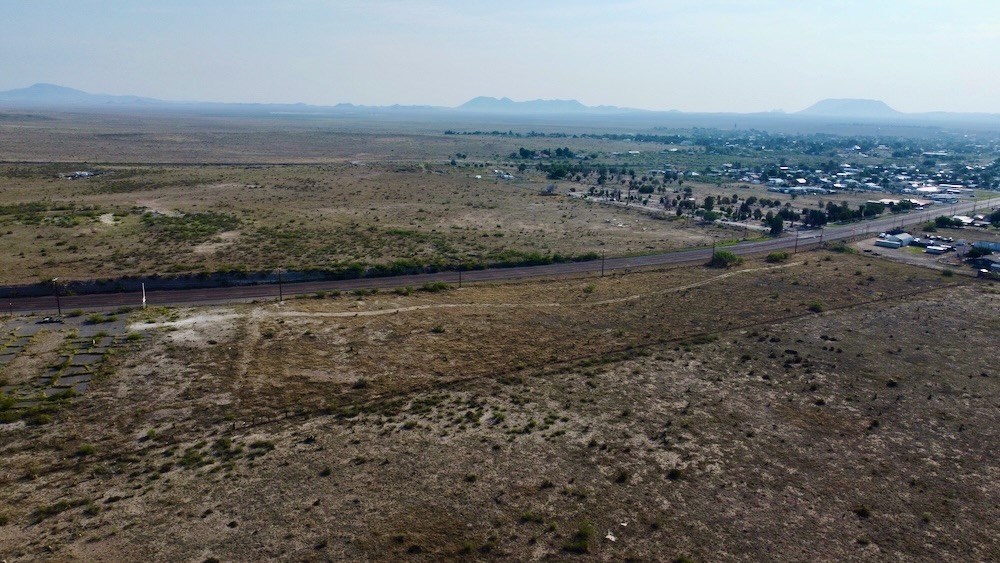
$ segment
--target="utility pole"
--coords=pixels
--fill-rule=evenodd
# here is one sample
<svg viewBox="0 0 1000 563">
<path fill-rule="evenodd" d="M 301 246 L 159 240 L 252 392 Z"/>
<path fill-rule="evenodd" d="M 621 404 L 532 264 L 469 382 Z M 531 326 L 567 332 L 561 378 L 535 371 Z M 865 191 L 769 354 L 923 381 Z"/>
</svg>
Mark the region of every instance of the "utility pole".
<svg viewBox="0 0 1000 563">
<path fill-rule="evenodd" d="M 62 317 L 61 316 L 61 307 L 58 282 L 58 277 L 52 279 L 52 281 L 54 288 L 58 316 Z"/>
<path fill-rule="evenodd" d="M 282 274 L 280 266 L 277 270 L 278 278 L 279 299 L 279 303 L 283 302 L 283 291 Z"/>
<path fill-rule="evenodd" d="M 793 254 L 797 254 L 797 249 L 799 238 L 799 233 L 797 230 L 795 233 L 795 239 L 793 251 Z"/>
<path fill-rule="evenodd" d="M 460 289 L 462 286 L 462 270 L 458 270 L 458 285 Z"/>
<path fill-rule="evenodd" d="M 605 265 L 606 251 L 602 250 L 601 267 L 601 275 L 602 279 L 604 277 Z"/>
</svg>

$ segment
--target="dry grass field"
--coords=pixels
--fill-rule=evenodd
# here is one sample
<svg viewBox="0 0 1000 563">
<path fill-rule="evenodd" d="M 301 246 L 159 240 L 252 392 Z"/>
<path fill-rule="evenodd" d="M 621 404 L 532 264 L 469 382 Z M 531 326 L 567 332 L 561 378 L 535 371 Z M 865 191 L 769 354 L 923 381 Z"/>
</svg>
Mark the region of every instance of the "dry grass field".
<svg viewBox="0 0 1000 563">
<path fill-rule="evenodd" d="M 115 168 L 108 174 L 76 181 L 53 176 L 75 170 L 69 165 L 6 167 L 7 176 L 0 179 L 0 237 L 6 266 L 0 274 L 0 284 L 59 277 L 63 280 L 227 270 L 272 270 L 276 267 L 342 269 L 355 264 L 366 266 L 387 265 L 399 260 L 414 264 L 446 266 L 516 262 L 533 255 L 638 254 L 711 244 L 712 238 L 733 238 L 741 233 L 703 228 L 683 221 L 557 195 L 539 195 L 547 180 L 540 174 L 512 181 L 495 180 L 490 170 L 427 164 L 376 162 L 360 165 L 141 167 Z"/>
<path fill-rule="evenodd" d="M 567 197 L 571 191 L 586 192 L 596 181 L 596 176 L 558 181 L 555 197 L 539 195 L 550 182 L 533 160 L 512 160 L 507 157 L 521 147 L 537 150 L 565 147 L 588 157 L 587 164 L 616 167 L 605 187 L 621 187 L 627 168 L 642 177 L 659 168 L 702 169 L 695 147 L 675 153 L 660 153 L 667 145 L 571 136 L 594 131 L 568 129 L 567 137 L 511 137 L 487 135 L 445 135 L 443 122 L 388 122 L 344 116 L 197 116 L 174 113 L 134 115 L 124 112 L 0 114 L 0 177 L 0 242 L 5 266 L 0 273 L 0 284 L 26 283 L 42 279 L 78 280 L 127 276 L 288 269 L 354 270 L 375 267 L 443 267 L 520 263 L 540 259 L 661 252 L 757 235 L 752 229 L 710 229 L 663 212 L 631 209 Z M 709 195 L 765 198 L 798 207 L 816 207 L 829 200 L 857 205 L 871 194 L 793 197 L 766 191 L 765 187 L 684 181 L 699 203 Z M 96 177 L 73 180 L 58 177 L 78 170 L 107 172 Z M 516 180 L 496 180 L 494 167 L 515 173 Z M 663 185 L 670 197 L 684 196 L 679 184 Z M 661 193 L 654 193 L 650 200 L 655 207 Z"/>
<path fill-rule="evenodd" d="M 206 560 L 291 559 L 409 560 L 545 559 L 658 560 L 995 560 L 1000 555 L 997 392 L 996 334 L 1000 333 L 1000 289 L 997 285 L 849 253 L 812 252 L 778 265 L 751 261 L 731 271 L 692 267 L 609 276 L 467 287 L 436 292 L 384 292 L 223 307 L 133 313 L 129 331 L 145 336 L 123 343 L 88 390 L 44 425 L 0 424 L 0 556 L 9 561 L 160 559 Z"/>
</svg>

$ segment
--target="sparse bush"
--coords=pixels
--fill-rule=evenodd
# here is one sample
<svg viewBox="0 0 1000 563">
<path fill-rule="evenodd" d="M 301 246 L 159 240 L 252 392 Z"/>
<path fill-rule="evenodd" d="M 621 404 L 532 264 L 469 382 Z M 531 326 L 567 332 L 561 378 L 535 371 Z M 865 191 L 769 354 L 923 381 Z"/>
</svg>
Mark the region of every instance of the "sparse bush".
<svg viewBox="0 0 1000 563">
<path fill-rule="evenodd" d="M 445 331 L 444 327 L 440 325 L 435 325 L 437 326 L 432 327 L 430 331 L 431 333 L 438 334 L 444 333 Z"/>
<path fill-rule="evenodd" d="M 68 317 L 78 317 L 83 315 L 83 311 L 80 309 L 75 309 L 71 311 L 70 311 L 65 315 Z"/>
<path fill-rule="evenodd" d="M 539 524 L 544 523 L 544 519 L 541 516 L 530 511 L 525 511 L 520 515 L 518 519 L 520 523 L 535 523 Z"/>
<path fill-rule="evenodd" d="M 102 314 L 97 313 L 93 313 L 86 318 L 86 323 L 91 324 L 99 324 L 107 321 Z"/>
<path fill-rule="evenodd" d="M 808 310 L 811 312 L 815 313 L 819 313 L 823 312 L 824 308 L 822 304 L 818 302 L 813 302 L 808 306 Z"/>
<path fill-rule="evenodd" d="M 767 255 L 766 262 L 771 263 L 780 263 L 786 261 L 789 257 L 789 252 L 780 251 L 778 252 L 773 252 Z"/>
<path fill-rule="evenodd" d="M 93 445 L 89 444 L 82 444 L 78 449 L 76 453 L 77 457 L 82 457 L 92 455 L 96 453 L 96 449 Z"/>
<path fill-rule="evenodd" d="M 842 242 L 829 243 L 828 249 L 833 252 L 851 254 L 858 254 L 857 250 L 853 248 L 847 244 Z"/>
<path fill-rule="evenodd" d="M 32 522 L 36 524 L 52 516 L 54 516 L 73 508 L 87 504 L 89 502 L 84 499 L 74 499 L 72 500 L 61 500 L 53 504 L 40 507 L 32 512 Z"/>
<path fill-rule="evenodd" d="M 589 553 L 590 543 L 594 535 L 594 531 L 592 525 L 587 522 L 582 522 L 575 533 L 564 543 L 563 548 L 566 552 L 581 554 Z"/>
<path fill-rule="evenodd" d="M 447 290 L 452 287 L 447 283 L 438 281 L 439 282 L 427 282 L 422 285 L 421 290 L 427 292 L 435 293 Z"/>
<path fill-rule="evenodd" d="M 28 412 L 22 417 L 28 425 L 35 426 L 39 426 L 51 423 L 53 418 L 50 414 L 39 412 Z"/>
<path fill-rule="evenodd" d="M 952 277 L 954 276 L 954 272 L 952 270 L 948 269 L 944 269 L 941 273 L 943 277 Z"/>
<path fill-rule="evenodd" d="M 742 264 L 743 259 L 730 251 L 717 251 L 715 253 L 707 264 L 708 267 L 717 268 L 728 268 Z"/>
</svg>

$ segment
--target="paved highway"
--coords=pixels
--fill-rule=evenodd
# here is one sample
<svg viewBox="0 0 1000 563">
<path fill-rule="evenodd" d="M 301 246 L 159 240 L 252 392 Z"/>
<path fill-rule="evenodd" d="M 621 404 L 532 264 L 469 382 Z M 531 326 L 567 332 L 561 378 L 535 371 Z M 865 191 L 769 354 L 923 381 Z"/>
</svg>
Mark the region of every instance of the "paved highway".
<svg viewBox="0 0 1000 563">
<path fill-rule="evenodd" d="M 515 280 L 528 278 L 576 275 L 634 268 L 707 262 L 713 252 L 709 247 L 660 254 L 581 262 L 510 268 L 499 268 L 462 272 L 445 272 L 377 278 L 291 283 L 283 284 L 284 296 L 307 294 L 321 291 L 420 286 L 427 282 L 442 281 L 448 283 Z M 789 233 L 782 237 L 763 241 L 743 242 L 725 248 L 740 255 L 768 253 L 778 250 L 806 249 L 825 242 L 849 239 L 866 235 L 872 236 L 896 226 L 911 225 L 928 221 L 938 216 L 980 212 L 1000 206 L 1000 198 L 945 206 L 936 205 L 931 209 L 884 217 L 855 224 Z M 278 286 L 264 285 L 153 291 L 147 291 L 147 304 L 173 306 L 228 303 L 277 298 Z M 141 295 L 137 292 L 61 296 L 62 311 L 78 309 L 90 311 L 111 309 L 123 306 L 137 306 L 141 304 Z M 56 302 L 54 296 L 9 299 L 0 305 L 3 311 L 17 312 L 56 313 Z"/>
</svg>

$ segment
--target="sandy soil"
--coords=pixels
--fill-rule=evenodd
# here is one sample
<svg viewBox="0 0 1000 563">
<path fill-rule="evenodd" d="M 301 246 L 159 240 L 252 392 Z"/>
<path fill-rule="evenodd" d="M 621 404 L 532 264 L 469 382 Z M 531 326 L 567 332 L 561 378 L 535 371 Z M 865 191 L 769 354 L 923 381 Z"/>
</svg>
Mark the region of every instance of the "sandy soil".
<svg viewBox="0 0 1000 563">
<path fill-rule="evenodd" d="M 371 295 L 138 313 L 131 328 L 149 336 L 115 355 L 115 369 L 49 425 L 14 428 L 1 443 L 0 550 L 9 561 L 158 559 L 513 560 L 571 559 L 578 550 L 597 560 L 850 560 L 921 559 L 992 560 L 999 549 L 1000 474 L 991 454 L 1000 442 L 996 424 L 997 368 L 989 351 L 1000 328 L 1000 288 L 974 279 L 947 279 L 936 272 L 859 255 L 811 252 L 780 268 L 756 262 L 728 272 L 686 268 L 584 279 L 473 286 L 449 292 Z"/>
</svg>

